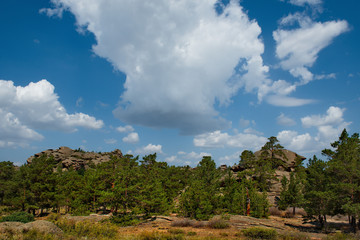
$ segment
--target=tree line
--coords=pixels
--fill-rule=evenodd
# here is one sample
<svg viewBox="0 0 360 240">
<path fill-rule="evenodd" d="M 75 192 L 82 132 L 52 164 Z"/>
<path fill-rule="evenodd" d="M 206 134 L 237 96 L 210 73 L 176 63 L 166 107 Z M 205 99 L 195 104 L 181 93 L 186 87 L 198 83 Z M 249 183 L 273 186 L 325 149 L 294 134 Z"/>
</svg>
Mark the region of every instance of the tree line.
<svg viewBox="0 0 360 240">
<path fill-rule="evenodd" d="M 268 217 L 270 205 L 267 198 L 267 194 L 273 182 L 277 180 L 274 173 L 280 167 L 286 167 L 282 150 L 283 148 L 275 137 L 270 137 L 268 142 L 262 147 L 260 156 L 256 156 L 252 151 L 246 150 L 241 153 L 239 165 L 245 170 L 236 175 L 229 169 L 218 169 L 212 157 L 204 156 L 195 169 L 188 166 L 170 166 L 165 162 L 156 161 L 156 154 L 147 155 L 140 160 L 138 156 L 126 155 L 121 158 L 112 156 L 110 161 L 76 170 L 71 168 L 65 171 L 55 162 L 53 157 L 44 155 L 34 159 L 31 164 L 25 164 L 19 167 L 14 166 L 12 162 L 0 162 L 0 205 L 24 211 L 42 213 L 45 209 L 58 212 L 62 210 L 68 213 L 80 215 L 98 211 L 110 211 L 121 219 L 131 219 L 131 216 L 178 213 L 183 216 L 203 220 L 208 219 L 214 215 L 224 213 L 246 215 L 257 217 Z M 360 142 L 358 133 L 349 136 L 345 128 L 338 140 L 331 144 L 332 149 L 325 149 L 321 152 L 327 157 L 326 162 L 314 156 L 305 167 L 299 160 L 294 172 L 291 172 L 290 177 L 281 179 L 282 190 L 276 204 L 281 209 L 301 207 L 308 213 L 308 218 L 317 220 L 322 227 L 326 227 L 326 216 L 344 214 L 348 216 L 351 227 L 355 232 L 360 222 Z"/>
</svg>

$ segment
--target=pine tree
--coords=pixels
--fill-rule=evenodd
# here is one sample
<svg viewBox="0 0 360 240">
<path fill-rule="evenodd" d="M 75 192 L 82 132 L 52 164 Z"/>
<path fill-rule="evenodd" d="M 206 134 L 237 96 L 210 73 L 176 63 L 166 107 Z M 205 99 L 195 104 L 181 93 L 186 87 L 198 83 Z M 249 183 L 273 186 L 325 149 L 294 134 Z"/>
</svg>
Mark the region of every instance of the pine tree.
<svg viewBox="0 0 360 240">
<path fill-rule="evenodd" d="M 215 212 L 219 206 L 220 193 L 219 188 L 220 173 L 218 169 L 216 169 L 216 165 L 214 161 L 210 156 L 204 156 L 194 171 L 193 176 L 188 187 L 184 191 L 180 199 L 180 207 L 182 212 L 184 216 L 193 218 L 201 220 L 206 220 L 210 218 Z"/>
<path fill-rule="evenodd" d="M 326 230 L 326 215 L 332 215 L 333 206 L 332 206 L 336 199 L 333 191 L 331 191 L 330 182 L 330 177 L 327 171 L 328 166 L 326 162 L 318 158 L 314 155 L 313 159 L 309 159 L 308 164 L 306 170 L 306 179 L 304 199 L 304 208 L 307 213 L 309 219 L 316 218 L 320 224 L 321 228 Z"/>
<path fill-rule="evenodd" d="M 355 133 L 350 137 L 345 128 L 340 136 L 338 141 L 333 142 L 331 145 L 334 150 L 326 149 L 323 150 L 323 154 L 329 158 L 329 165 L 328 172 L 331 177 L 332 189 L 338 197 L 334 209 L 334 214 L 340 213 L 344 213 L 348 215 L 350 219 L 350 223 L 354 232 L 356 232 L 356 219 L 360 219 L 360 143 L 359 134 Z"/>
<path fill-rule="evenodd" d="M 280 209 L 284 210 L 288 207 L 292 207 L 293 209 L 293 215 L 295 215 L 295 208 L 297 207 L 301 207 L 304 201 L 303 194 L 303 182 L 300 175 L 299 175 L 294 172 L 290 172 L 290 177 L 289 181 L 284 175 L 281 181 L 282 186 L 282 190 L 280 194 L 280 198 L 278 203 Z"/>
</svg>

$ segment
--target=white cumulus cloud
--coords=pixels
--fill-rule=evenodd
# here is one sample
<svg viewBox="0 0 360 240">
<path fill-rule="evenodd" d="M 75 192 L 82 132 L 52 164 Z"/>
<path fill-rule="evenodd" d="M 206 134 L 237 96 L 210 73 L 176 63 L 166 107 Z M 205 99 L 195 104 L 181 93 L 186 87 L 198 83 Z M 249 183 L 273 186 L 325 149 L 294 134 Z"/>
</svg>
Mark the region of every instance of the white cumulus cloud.
<svg viewBox="0 0 360 240">
<path fill-rule="evenodd" d="M 314 115 L 308 116 L 301 118 L 301 121 L 304 127 L 308 128 L 311 127 L 317 127 L 331 125 L 335 125 L 340 124 L 344 121 L 343 116 L 345 109 L 344 109 L 337 107 L 332 106 L 330 107 L 329 107 L 325 115 Z"/>
<path fill-rule="evenodd" d="M 290 150 L 296 151 L 301 154 L 321 152 L 320 151 L 325 148 L 329 148 L 330 144 L 331 143 L 337 140 L 340 134 L 344 128 L 348 127 L 352 123 L 344 121 L 343 114 L 345 110 L 337 107 L 331 106 L 324 115 L 316 115 L 306 116 L 300 119 L 304 128 L 315 128 L 315 134 L 311 135 L 310 133 L 299 133 L 295 131 L 285 130 L 278 133 L 277 138 L 284 146 Z"/>
<path fill-rule="evenodd" d="M 138 133 L 134 132 L 129 133 L 126 137 L 125 136 L 122 140 L 123 142 L 130 143 L 138 143 L 139 141 L 139 137 Z"/>
<path fill-rule="evenodd" d="M 162 149 L 162 145 L 158 144 L 160 145 L 149 144 L 148 145 L 141 148 L 136 149 L 135 152 L 136 154 L 140 154 L 145 155 L 157 153 L 157 154 L 161 154 L 163 153 Z"/>
<path fill-rule="evenodd" d="M 0 80 L 0 129 L 2 133 L 0 137 L 1 145 L 7 145 L 11 142 L 15 145 L 22 145 L 24 141 L 44 139 L 36 130 L 57 130 L 71 132 L 76 131 L 78 127 L 82 127 L 94 129 L 102 128 L 104 124 L 102 120 L 97 120 L 93 117 L 83 113 L 68 114 L 64 107 L 58 100 L 58 96 L 54 91 L 55 87 L 45 79 L 35 83 L 31 82 L 25 87 L 19 86 L 15 86 L 12 81 Z"/>
<path fill-rule="evenodd" d="M 227 147 L 233 147 L 253 150 L 258 149 L 262 146 L 267 142 L 267 138 L 250 133 L 240 133 L 233 135 L 229 135 L 228 133 L 219 131 L 214 131 L 214 132 L 202 134 L 195 136 L 193 142 L 196 147 L 220 148 Z"/>
<path fill-rule="evenodd" d="M 261 56 L 264 51 L 264 45 L 260 37 L 261 29 L 256 21 L 250 19 L 237 1 L 233 0 L 222 9 L 221 13 L 216 11 L 214 6 L 218 0 L 161 0 L 157 1 L 123 0 L 114 1 L 100 0 L 52 0 L 56 8 L 41 10 L 49 15 L 59 15 L 65 10 L 73 13 L 79 27 L 94 34 L 97 43 L 93 46 L 94 53 L 112 63 L 114 67 L 126 74 L 125 91 L 122 95 L 120 105 L 114 112 L 115 116 L 127 123 L 156 127 L 178 128 L 184 134 L 200 133 L 229 127 L 230 123 L 222 118 L 215 109 L 215 104 L 225 105 L 231 103 L 231 99 L 242 86 L 248 92 L 256 92 L 260 100 L 264 98 L 259 89 L 272 83 L 266 76 L 269 69 L 264 64 Z"/>
</svg>

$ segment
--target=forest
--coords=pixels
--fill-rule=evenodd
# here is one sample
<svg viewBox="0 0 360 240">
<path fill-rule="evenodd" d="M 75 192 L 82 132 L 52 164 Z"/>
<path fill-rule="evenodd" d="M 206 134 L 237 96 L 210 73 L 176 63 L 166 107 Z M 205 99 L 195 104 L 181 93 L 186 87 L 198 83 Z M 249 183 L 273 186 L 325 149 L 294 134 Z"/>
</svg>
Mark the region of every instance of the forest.
<svg viewBox="0 0 360 240">
<path fill-rule="evenodd" d="M 224 170 L 217 167 L 214 160 L 209 156 L 204 156 L 195 169 L 188 166 L 170 166 L 165 162 L 158 162 L 156 153 L 145 156 L 140 160 L 138 156 L 126 155 L 121 158 L 113 157 L 110 161 L 78 170 L 70 169 L 65 171 L 54 161 L 53 157 L 45 155 L 33 159 L 32 163 L 17 167 L 11 162 L 0 162 L 0 204 L 3 209 L 18 210 L 40 215 L 50 212 L 60 212 L 75 215 L 85 215 L 98 212 L 113 212 L 112 221 L 124 226 L 133 224 L 139 221 L 139 216 L 145 218 L 154 215 L 176 213 L 182 216 L 205 221 L 215 215 L 226 214 L 248 215 L 258 218 L 268 218 L 270 205 L 267 198 L 267 193 L 273 181 L 278 181 L 274 176 L 274 171 L 284 163 L 278 157 L 283 147 L 275 137 L 270 137 L 262 149 L 262 154 L 257 158 L 252 151 L 244 150 L 239 158 L 239 163 L 245 170 L 236 175 L 228 168 Z M 303 208 L 307 214 L 306 219 L 317 221 L 321 228 L 327 228 L 327 217 L 339 214 L 347 215 L 352 231 L 356 232 L 360 226 L 360 141 L 358 132 L 351 135 L 344 129 L 337 141 L 330 144 L 329 148 L 322 150 L 323 160 L 314 155 L 305 166 L 300 161 L 289 177 L 281 179 L 282 189 L 277 201 L 278 209 L 295 208 Z"/>
</svg>

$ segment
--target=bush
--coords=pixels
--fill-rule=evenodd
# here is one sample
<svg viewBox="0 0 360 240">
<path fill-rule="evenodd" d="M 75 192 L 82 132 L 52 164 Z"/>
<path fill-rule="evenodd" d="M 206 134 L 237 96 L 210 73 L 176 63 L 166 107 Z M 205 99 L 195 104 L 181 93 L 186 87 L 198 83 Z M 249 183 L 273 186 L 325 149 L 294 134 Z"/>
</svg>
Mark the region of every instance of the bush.
<svg viewBox="0 0 360 240">
<path fill-rule="evenodd" d="M 290 233 L 288 234 L 281 234 L 278 238 L 278 239 L 283 240 L 308 240 L 312 239 L 308 236 L 300 233 Z"/>
<path fill-rule="evenodd" d="M 144 240 L 181 240 L 185 239 L 183 235 L 173 235 L 165 234 L 157 232 L 142 232 L 137 239 Z"/>
<path fill-rule="evenodd" d="M 197 235 L 197 233 L 192 231 L 191 231 L 186 234 L 189 236 L 193 236 Z"/>
<path fill-rule="evenodd" d="M 215 229 L 225 229 L 230 227 L 229 223 L 222 219 L 213 219 L 209 221 L 208 226 L 209 227 Z"/>
<path fill-rule="evenodd" d="M 118 225 L 125 227 L 126 226 L 132 226 L 138 224 L 140 221 L 138 217 L 132 214 L 120 214 L 116 215 L 113 215 L 110 219 L 111 222 Z"/>
<path fill-rule="evenodd" d="M 0 222 L 19 222 L 26 223 L 34 221 L 34 216 L 31 214 L 24 212 L 16 212 L 12 214 L 1 218 Z"/>
<path fill-rule="evenodd" d="M 359 239 L 357 238 L 351 234 L 339 233 L 335 233 L 335 234 L 327 236 L 326 240 L 352 240 Z"/>
<path fill-rule="evenodd" d="M 80 238 L 83 237 L 88 237 L 97 239 L 102 238 L 112 238 L 116 237 L 117 233 L 117 228 L 111 224 L 109 223 L 96 223 L 84 221 L 82 222 L 76 222 L 71 220 L 61 219 L 58 221 L 54 223 L 67 234 L 73 235 Z"/>
<path fill-rule="evenodd" d="M 184 230 L 180 229 L 168 229 L 168 232 L 171 234 L 183 234 L 186 232 Z"/>
<path fill-rule="evenodd" d="M 195 221 L 192 226 L 192 227 L 197 228 L 203 228 L 207 226 L 206 222 L 202 221 Z"/>
<path fill-rule="evenodd" d="M 276 230 L 272 229 L 257 227 L 252 227 L 254 228 L 250 228 L 242 230 L 242 232 L 247 238 L 252 239 L 265 239 L 274 240 L 277 238 L 277 234 Z"/>
<path fill-rule="evenodd" d="M 270 207 L 269 210 L 269 214 L 272 216 L 282 216 L 282 212 L 276 207 Z"/>
</svg>

